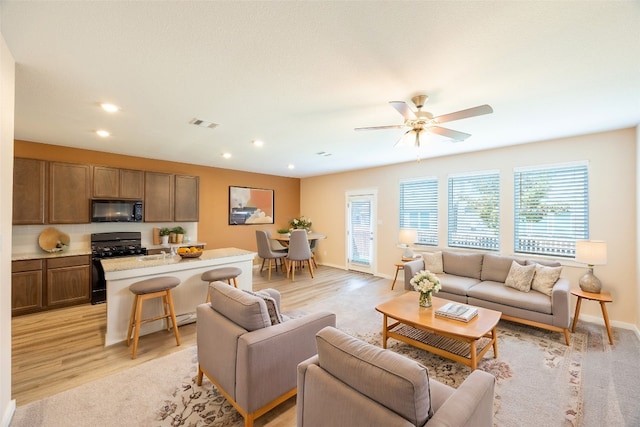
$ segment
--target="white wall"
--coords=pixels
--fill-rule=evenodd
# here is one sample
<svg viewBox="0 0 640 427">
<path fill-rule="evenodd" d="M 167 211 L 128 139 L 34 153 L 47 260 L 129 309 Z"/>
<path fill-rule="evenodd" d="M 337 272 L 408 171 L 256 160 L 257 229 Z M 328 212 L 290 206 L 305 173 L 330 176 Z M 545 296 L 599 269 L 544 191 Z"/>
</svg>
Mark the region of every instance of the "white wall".
<svg viewBox="0 0 640 427">
<path fill-rule="evenodd" d="M 398 230 L 399 180 L 416 177 L 435 176 L 439 179 L 439 234 L 441 247 L 446 247 L 447 225 L 447 179 L 449 174 L 495 169 L 501 173 L 501 254 L 513 255 L 513 168 L 518 167 L 569 162 L 585 160 L 589 162 L 590 186 L 590 238 L 608 241 L 608 265 L 595 267 L 595 273 L 603 282 L 604 288 L 612 293 L 614 302 L 608 305 L 610 318 L 614 321 L 638 326 L 637 240 L 636 189 L 636 128 L 519 145 L 505 148 L 409 162 L 404 164 L 301 179 L 301 213 L 312 218 L 314 231 L 326 234 L 328 238 L 319 242 L 317 255 L 321 263 L 345 268 L 345 192 L 374 187 L 378 190 L 378 228 L 377 275 L 392 277 L 395 271 L 394 264 L 401 256 L 401 249 L 397 248 Z M 571 260 L 559 260 L 564 264 L 563 273 L 575 287 L 585 268 Z M 581 314 L 601 319 L 599 304 L 586 302 L 582 305 Z M 407 159 L 414 158 L 414 153 L 407 151 Z M 471 139 L 464 144 L 473 144 Z"/>
<path fill-rule="evenodd" d="M 15 401 L 11 399 L 11 262 L 12 237 L 11 233 L 12 213 L 13 148 L 14 128 L 15 62 L 0 32 L 0 408 L 0 426 L 8 426 L 15 409 Z"/>
</svg>

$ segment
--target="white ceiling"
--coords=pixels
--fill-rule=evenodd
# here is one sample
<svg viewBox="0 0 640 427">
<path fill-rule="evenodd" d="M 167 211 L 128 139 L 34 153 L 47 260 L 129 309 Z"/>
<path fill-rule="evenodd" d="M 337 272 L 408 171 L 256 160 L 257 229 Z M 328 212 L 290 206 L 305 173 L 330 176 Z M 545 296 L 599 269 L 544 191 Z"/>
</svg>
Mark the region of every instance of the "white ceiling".
<svg viewBox="0 0 640 427">
<path fill-rule="evenodd" d="M 16 61 L 16 102 L 15 135 L 17 139 L 159 159 L 284 176 L 303 177 L 415 160 L 415 148 L 393 148 L 403 130 L 354 131 L 355 127 L 402 124 L 403 119 L 387 102 L 407 100 L 421 92 L 431 96 L 424 109 L 438 115 L 490 103 L 495 113 L 448 123 L 445 127 L 473 134 L 466 142 L 455 143 L 441 139 L 426 142 L 418 155 L 423 158 L 634 126 L 640 123 L 640 1 L 563 1 L 277 2 L 181 2 L 0 1 L 1 31 Z M 193 117 L 220 124 L 216 129 L 198 128 L 188 123 Z M 113 102 L 123 109 L 112 116 L 98 108 L 99 102 Z M 106 128 L 113 135 L 103 140 L 92 132 Z M 257 150 L 250 142 L 262 138 L 265 146 Z M 222 152 L 232 152 L 232 159 L 222 159 Z"/>
</svg>

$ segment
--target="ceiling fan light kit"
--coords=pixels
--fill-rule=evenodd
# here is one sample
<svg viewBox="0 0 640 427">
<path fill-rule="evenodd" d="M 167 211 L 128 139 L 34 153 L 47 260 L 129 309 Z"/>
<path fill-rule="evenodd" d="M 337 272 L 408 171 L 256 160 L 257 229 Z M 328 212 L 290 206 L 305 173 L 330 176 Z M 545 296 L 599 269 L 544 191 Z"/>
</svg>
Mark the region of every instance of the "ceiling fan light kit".
<svg viewBox="0 0 640 427">
<path fill-rule="evenodd" d="M 404 101 L 391 101 L 390 105 L 403 116 L 405 120 L 404 124 L 398 125 L 367 127 L 356 128 L 355 130 L 370 130 L 410 128 L 400 139 L 395 146 L 404 145 L 413 145 L 418 149 L 420 146 L 420 134 L 423 132 L 433 133 L 450 139 L 454 141 L 463 141 L 470 137 L 470 134 L 438 126 L 439 124 L 492 113 L 493 111 L 492 107 L 487 104 L 435 117 L 429 112 L 421 110 L 425 103 L 428 99 L 428 95 L 416 95 L 411 99 L 418 110 L 414 112 Z M 415 134 L 415 140 L 413 144 L 407 144 L 405 139 L 413 135 L 411 134 Z"/>
</svg>

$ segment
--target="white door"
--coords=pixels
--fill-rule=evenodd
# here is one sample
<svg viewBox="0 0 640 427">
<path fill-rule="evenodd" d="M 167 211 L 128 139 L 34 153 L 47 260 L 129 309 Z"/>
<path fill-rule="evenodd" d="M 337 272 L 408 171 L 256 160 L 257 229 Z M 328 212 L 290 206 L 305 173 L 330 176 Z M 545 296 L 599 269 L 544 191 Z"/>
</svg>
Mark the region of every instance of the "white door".
<svg viewBox="0 0 640 427">
<path fill-rule="evenodd" d="M 376 240 L 375 225 L 377 192 L 374 190 L 369 190 L 358 192 L 348 192 L 346 196 L 347 206 L 347 234 L 346 238 L 348 259 L 347 258 L 347 269 L 373 274 L 375 272 L 375 261 L 374 257 L 376 244 Z"/>
</svg>

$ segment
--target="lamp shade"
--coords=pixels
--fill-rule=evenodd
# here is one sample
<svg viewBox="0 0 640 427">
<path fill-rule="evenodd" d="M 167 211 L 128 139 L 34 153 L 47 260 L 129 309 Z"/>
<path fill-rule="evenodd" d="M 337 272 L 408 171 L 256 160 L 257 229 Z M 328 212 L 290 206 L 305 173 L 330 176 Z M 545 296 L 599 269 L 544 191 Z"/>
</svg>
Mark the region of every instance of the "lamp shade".
<svg viewBox="0 0 640 427">
<path fill-rule="evenodd" d="M 607 263 L 607 245 L 605 241 L 586 240 L 581 241 L 576 241 L 576 261 L 589 265 L 603 265 Z"/>
<path fill-rule="evenodd" d="M 417 230 L 413 229 L 400 229 L 399 238 L 399 242 L 406 245 L 409 245 L 414 244 L 417 238 Z"/>
</svg>

